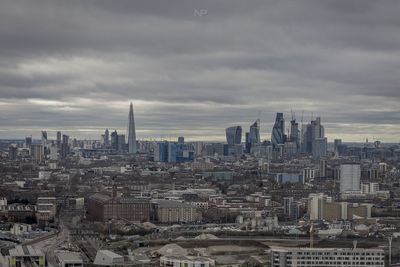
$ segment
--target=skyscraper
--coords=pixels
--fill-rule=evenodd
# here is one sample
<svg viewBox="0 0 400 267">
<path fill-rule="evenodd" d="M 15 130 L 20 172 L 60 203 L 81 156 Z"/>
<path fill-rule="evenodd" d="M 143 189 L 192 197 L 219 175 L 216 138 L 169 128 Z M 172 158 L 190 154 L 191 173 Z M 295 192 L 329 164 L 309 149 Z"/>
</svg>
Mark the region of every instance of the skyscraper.
<svg viewBox="0 0 400 267">
<path fill-rule="evenodd" d="M 251 144 L 251 145 L 256 144 L 260 144 L 260 121 L 258 118 L 250 127 L 249 140 Z"/>
<path fill-rule="evenodd" d="M 59 130 L 57 133 L 57 149 L 59 153 L 61 150 L 61 133 Z"/>
<path fill-rule="evenodd" d="M 68 156 L 70 148 L 69 150 L 69 136 L 68 136 L 64 134 L 65 135 L 62 135 L 61 153 L 61 158 L 66 158 Z"/>
<path fill-rule="evenodd" d="M 359 191 L 360 189 L 360 182 L 361 172 L 360 165 L 358 164 L 342 164 L 340 167 L 340 192 L 342 193 L 346 191 Z"/>
<path fill-rule="evenodd" d="M 232 146 L 236 144 L 241 144 L 242 134 L 242 130 L 241 126 L 234 126 L 226 128 L 226 137 L 228 145 L 232 145 Z"/>
<path fill-rule="evenodd" d="M 296 118 L 292 118 L 291 122 L 290 137 L 290 141 L 296 143 L 296 146 L 299 147 L 300 138 L 299 137 L 299 131 L 298 124 L 295 119 Z"/>
<path fill-rule="evenodd" d="M 116 151 L 118 150 L 118 134 L 116 130 L 115 131 L 111 133 L 111 148 Z"/>
<path fill-rule="evenodd" d="M 134 154 L 137 152 L 136 143 L 136 139 L 135 126 L 134 119 L 133 106 L 131 101 L 130 106 L 130 108 L 128 122 L 128 153 L 130 154 Z"/>
<path fill-rule="evenodd" d="M 107 148 L 110 144 L 109 139 L 109 133 L 108 129 L 105 130 L 104 140 L 104 144 Z"/>
<path fill-rule="evenodd" d="M 275 124 L 274 124 L 271 137 L 271 141 L 274 149 L 276 150 L 279 148 L 278 144 L 283 144 L 285 141 L 284 126 L 284 122 L 283 113 L 277 113 L 276 116 Z"/>
<path fill-rule="evenodd" d="M 42 153 L 44 156 L 44 158 L 46 158 L 47 152 L 47 132 L 45 131 L 41 131 L 41 139 L 42 149 Z"/>
<path fill-rule="evenodd" d="M 126 150 L 125 135 L 117 135 L 118 140 L 117 143 L 118 148 L 118 152 L 122 154 L 125 153 Z"/>
</svg>

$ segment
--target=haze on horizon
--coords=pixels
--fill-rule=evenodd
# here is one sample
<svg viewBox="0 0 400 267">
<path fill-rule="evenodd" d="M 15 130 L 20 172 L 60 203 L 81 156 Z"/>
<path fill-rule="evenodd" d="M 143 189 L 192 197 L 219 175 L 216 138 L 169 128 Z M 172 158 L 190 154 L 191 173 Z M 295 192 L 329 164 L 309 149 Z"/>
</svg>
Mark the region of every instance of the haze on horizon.
<svg viewBox="0 0 400 267">
<path fill-rule="evenodd" d="M 39 139 L 40 129 L 48 130 L 50 140 L 58 130 L 77 138 L 99 139 L 105 128 L 126 132 L 130 100 L 134 106 L 137 139 L 169 139 L 184 136 L 186 140 L 225 140 L 225 127 L 241 124 L 245 133 L 260 113 L 262 139 L 270 139 L 276 112 L 284 112 L 287 127 L 293 110 L 298 121 L 310 122 L 311 115 L 321 117 L 329 142 L 338 137 L 347 142 L 362 142 L 367 138 L 371 141 L 400 142 L 400 15 L 400 1 L 392 0 L 381 2 L 370 0 L 314 0 L 272 1 L 258 0 L 150 1 L 114 0 L 28 1 L 3 0 L 0 4 L 0 138 L 23 138 L 30 135 Z"/>
</svg>

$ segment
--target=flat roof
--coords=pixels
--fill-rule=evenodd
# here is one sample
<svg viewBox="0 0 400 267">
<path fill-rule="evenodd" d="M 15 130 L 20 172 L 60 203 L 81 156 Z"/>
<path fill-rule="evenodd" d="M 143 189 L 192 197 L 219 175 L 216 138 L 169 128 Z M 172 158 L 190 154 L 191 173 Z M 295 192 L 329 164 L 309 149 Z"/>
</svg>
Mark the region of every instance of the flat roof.
<svg viewBox="0 0 400 267">
<path fill-rule="evenodd" d="M 73 263 L 71 262 L 78 263 L 83 263 L 83 262 L 82 258 L 80 254 L 76 252 L 59 252 L 61 253 L 56 253 L 56 255 L 60 261 L 64 262 Z"/>
<path fill-rule="evenodd" d="M 20 246 L 22 245 L 15 247 L 14 249 L 10 249 L 9 252 L 10 256 L 44 256 L 44 253 L 40 250 L 28 245 L 29 246 Z"/>
</svg>

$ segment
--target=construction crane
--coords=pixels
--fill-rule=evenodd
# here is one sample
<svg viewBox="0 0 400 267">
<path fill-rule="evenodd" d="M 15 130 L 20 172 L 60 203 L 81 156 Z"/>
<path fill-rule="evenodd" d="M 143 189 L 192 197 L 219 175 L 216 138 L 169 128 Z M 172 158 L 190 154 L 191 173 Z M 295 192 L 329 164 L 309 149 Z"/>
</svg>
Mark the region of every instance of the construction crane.
<svg viewBox="0 0 400 267">
<path fill-rule="evenodd" d="M 314 236 L 313 226 L 312 224 L 309 231 L 310 233 L 310 248 L 313 248 Z"/>
</svg>

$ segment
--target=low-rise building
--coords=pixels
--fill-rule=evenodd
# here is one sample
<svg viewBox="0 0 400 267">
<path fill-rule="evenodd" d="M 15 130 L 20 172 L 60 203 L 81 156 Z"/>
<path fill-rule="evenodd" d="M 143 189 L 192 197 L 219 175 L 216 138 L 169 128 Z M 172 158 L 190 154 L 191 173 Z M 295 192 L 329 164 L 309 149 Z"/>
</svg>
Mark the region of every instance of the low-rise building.
<svg viewBox="0 0 400 267">
<path fill-rule="evenodd" d="M 383 249 L 344 248 L 300 248 L 292 247 L 288 248 L 282 247 L 271 247 L 270 255 L 271 267 L 298 267 L 321 266 L 366 266 L 383 267 L 385 260 Z"/>
<path fill-rule="evenodd" d="M 215 261 L 212 259 L 204 257 L 194 256 L 164 256 L 160 257 L 160 266 L 165 267 L 179 267 L 183 266 L 188 267 L 215 267 Z"/>
<path fill-rule="evenodd" d="M 162 223 L 180 223 L 184 222 L 185 223 L 194 222 L 198 220 L 198 215 L 196 207 L 193 205 L 176 201 L 157 201 L 155 205 L 157 217 L 157 220 Z"/>
</svg>

